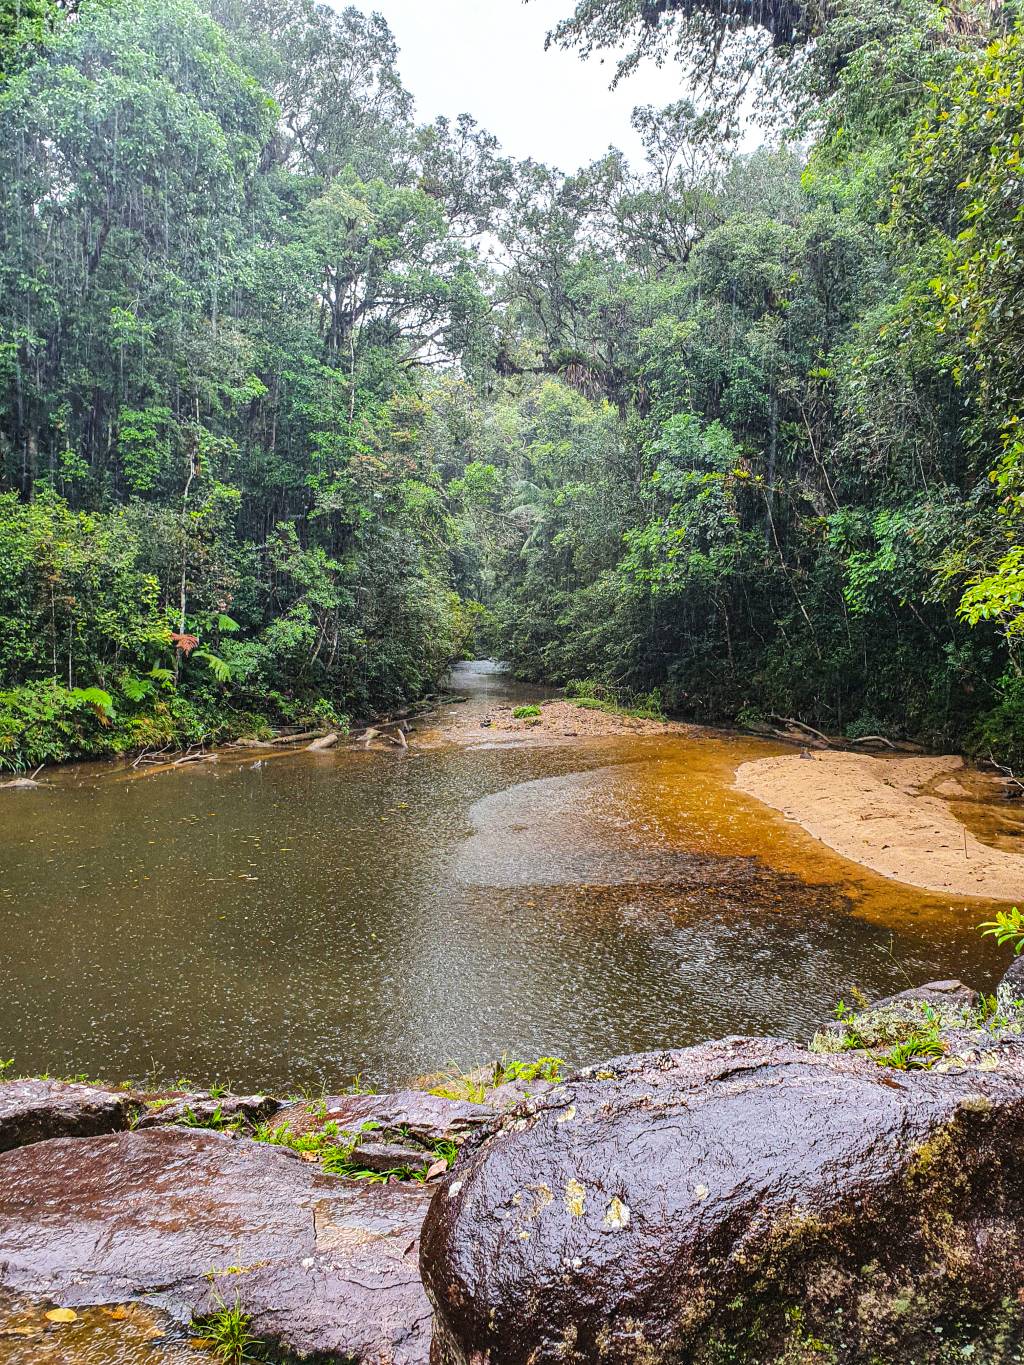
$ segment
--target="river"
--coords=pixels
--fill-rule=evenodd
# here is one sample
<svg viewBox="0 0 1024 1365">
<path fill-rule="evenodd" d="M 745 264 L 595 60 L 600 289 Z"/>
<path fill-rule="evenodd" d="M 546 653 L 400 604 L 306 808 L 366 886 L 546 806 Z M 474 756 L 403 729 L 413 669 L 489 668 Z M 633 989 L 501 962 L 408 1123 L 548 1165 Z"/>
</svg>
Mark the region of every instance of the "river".
<svg viewBox="0 0 1024 1365">
<path fill-rule="evenodd" d="M 744 1031 L 806 1037 L 853 985 L 874 996 L 938 976 L 992 985 L 1004 956 L 974 928 L 987 908 L 915 891 L 862 872 L 730 785 L 739 761 L 780 751 L 778 745 L 730 735 L 595 738 L 555 744 L 462 741 L 497 702 L 539 697 L 489 664 L 459 667 L 453 686 L 468 698 L 418 729 L 408 750 L 225 756 L 220 762 L 146 775 L 101 764 L 55 772 L 40 791 L 4 793 L 0 832 L 0 1051 L 21 1072 L 229 1082 L 236 1088 L 335 1087 L 357 1074 L 381 1087 L 454 1062 L 467 1066 L 501 1055 L 555 1054 L 576 1062 Z"/>
</svg>

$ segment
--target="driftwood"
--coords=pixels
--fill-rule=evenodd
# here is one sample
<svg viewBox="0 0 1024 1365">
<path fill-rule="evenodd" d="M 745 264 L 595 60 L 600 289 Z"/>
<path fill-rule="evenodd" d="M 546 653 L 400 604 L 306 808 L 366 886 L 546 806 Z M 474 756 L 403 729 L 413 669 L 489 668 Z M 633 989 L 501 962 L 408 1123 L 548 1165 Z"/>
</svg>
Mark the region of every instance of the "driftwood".
<svg viewBox="0 0 1024 1365">
<path fill-rule="evenodd" d="M 1017 777 L 1013 769 L 1007 765 L 1002 764 L 995 760 L 993 755 L 989 753 L 989 763 L 1001 773 L 1007 785 L 1015 788 L 1022 794 L 1024 794 L 1024 781 Z"/>
<path fill-rule="evenodd" d="M 193 754 L 188 754 L 173 761 L 171 766 L 175 767 L 197 762 L 210 761 L 217 761 L 217 755 L 208 753 L 206 751 Z"/>
<path fill-rule="evenodd" d="M 328 750 L 334 747 L 340 741 L 340 735 L 336 732 L 332 732 L 315 740 L 308 745 L 308 750 L 315 752 Z"/>
<path fill-rule="evenodd" d="M 879 735 L 870 735 L 849 740 L 848 742 L 853 745 L 876 743 L 884 745 L 895 751 L 897 746 L 886 737 Z"/>
<path fill-rule="evenodd" d="M 302 743 L 317 739 L 323 736 L 323 730 L 310 730 L 308 731 L 286 735 L 280 735 L 271 741 L 272 746 L 281 746 Z"/>
<path fill-rule="evenodd" d="M 383 730 L 379 732 L 378 737 L 383 740 L 394 746 L 404 750 L 408 748 L 408 743 L 404 733 L 400 728 L 396 728 L 396 734 L 391 734 L 387 733 Z"/>
<path fill-rule="evenodd" d="M 814 737 L 818 739 L 828 747 L 833 747 L 833 742 L 828 736 L 808 725 L 795 719 L 772 714 L 772 718 L 787 726 Z"/>
</svg>

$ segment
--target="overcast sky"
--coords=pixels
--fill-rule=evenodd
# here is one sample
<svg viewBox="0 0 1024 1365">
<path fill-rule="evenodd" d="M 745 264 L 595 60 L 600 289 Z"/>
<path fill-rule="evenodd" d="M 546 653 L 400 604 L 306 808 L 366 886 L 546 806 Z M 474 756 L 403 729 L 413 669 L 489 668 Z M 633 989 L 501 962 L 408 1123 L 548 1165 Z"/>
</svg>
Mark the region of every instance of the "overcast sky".
<svg viewBox="0 0 1024 1365">
<path fill-rule="evenodd" d="M 400 69 L 406 87 L 416 96 L 418 120 L 426 123 L 441 113 L 453 117 L 467 111 L 498 138 L 507 152 L 517 157 L 531 156 L 570 171 L 600 156 L 613 143 L 637 161 L 642 154 L 629 122 L 632 109 L 637 104 L 665 105 L 683 94 L 679 69 L 670 64 L 660 70 L 651 64 L 642 68 L 613 92 L 607 89 L 614 70 L 614 60 L 583 62 L 577 53 L 543 49 L 546 32 L 574 9 L 574 0 L 415 0 L 354 0 L 359 8 L 382 12 L 401 46 Z"/>
</svg>

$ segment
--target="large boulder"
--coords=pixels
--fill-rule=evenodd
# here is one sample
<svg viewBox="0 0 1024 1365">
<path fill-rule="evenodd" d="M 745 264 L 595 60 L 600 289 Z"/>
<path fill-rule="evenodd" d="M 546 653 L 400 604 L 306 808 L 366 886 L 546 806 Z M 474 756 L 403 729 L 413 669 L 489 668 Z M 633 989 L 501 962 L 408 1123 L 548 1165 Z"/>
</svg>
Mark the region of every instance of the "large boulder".
<svg viewBox="0 0 1024 1365">
<path fill-rule="evenodd" d="M 422 1269 L 436 1311 L 434 1365 L 784 1365 L 837 1362 L 847 1365 L 1015 1360 L 1024 1336 L 1024 1062 L 1014 1049 L 989 1070 L 899 1072 L 851 1055 L 818 1055 L 777 1039 L 730 1039 L 690 1049 L 625 1058 L 591 1069 L 497 1121 L 467 1148 L 440 1187 L 423 1230 Z"/>
<path fill-rule="evenodd" d="M 0 1153 L 27 1144 L 63 1137 L 91 1137 L 126 1129 L 137 1108 L 132 1095 L 87 1085 L 54 1080 L 27 1079 L 0 1083 Z"/>
<path fill-rule="evenodd" d="M 420 1185 L 369 1185 L 329 1175 L 280 1148 L 207 1131 L 159 1128 L 103 1137 L 42 1143 L 0 1156 L 0 1288 L 67 1306 L 145 1302 L 186 1321 L 221 1302 L 238 1303 L 251 1316 L 253 1332 L 298 1354 L 320 1353 L 375 1365 L 425 1365 L 429 1353 L 431 1313 L 418 1274 L 418 1234 L 431 1194 Z"/>
</svg>

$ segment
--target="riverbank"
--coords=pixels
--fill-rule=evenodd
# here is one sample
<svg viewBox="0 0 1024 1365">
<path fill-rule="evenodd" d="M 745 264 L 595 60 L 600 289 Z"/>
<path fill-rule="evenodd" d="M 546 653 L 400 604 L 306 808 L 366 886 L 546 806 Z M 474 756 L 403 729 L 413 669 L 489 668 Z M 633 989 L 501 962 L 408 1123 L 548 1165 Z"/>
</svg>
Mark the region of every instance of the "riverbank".
<svg viewBox="0 0 1024 1365">
<path fill-rule="evenodd" d="M 557 1365 L 557 1361 L 723 1359 L 742 1365 L 789 1365 L 812 1354 L 860 1365 L 911 1359 L 930 1365 L 971 1358 L 999 1362 L 1023 1339 L 1020 1182 L 1020 1095 L 1024 1077 L 1019 974 L 1012 968 L 992 1005 L 959 981 L 932 982 L 825 1025 L 808 1047 L 775 1037 L 742 1037 L 625 1056 L 566 1073 L 553 1057 L 425 1078 L 428 1089 L 293 1096 L 205 1090 L 151 1092 L 43 1078 L 0 1081 L 0 1365 L 199 1365 L 211 1361 L 348 1360 L 361 1365 Z"/>
<path fill-rule="evenodd" d="M 628 709 L 587 697 L 546 697 L 526 704 L 500 703 L 477 707 L 471 714 L 458 716 L 442 731 L 446 738 L 466 747 L 500 743 L 545 745 L 570 743 L 574 741 L 616 737 L 695 736 L 702 732 L 699 727 Z"/>
<path fill-rule="evenodd" d="M 742 764 L 736 772 L 736 788 L 779 811 L 837 853 L 885 877 L 927 890 L 997 901 L 1017 901 L 1024 895 L 1024 855 L 982 843 L 950 807 L 949 799 L 969 795 L 955 775 L 964 771 L 964 760 L 958 756 L 918 757 L 877 757 L 834 751 L 809 752 L 768 758 Z"/>
</svg>

